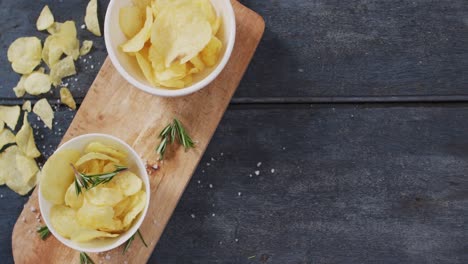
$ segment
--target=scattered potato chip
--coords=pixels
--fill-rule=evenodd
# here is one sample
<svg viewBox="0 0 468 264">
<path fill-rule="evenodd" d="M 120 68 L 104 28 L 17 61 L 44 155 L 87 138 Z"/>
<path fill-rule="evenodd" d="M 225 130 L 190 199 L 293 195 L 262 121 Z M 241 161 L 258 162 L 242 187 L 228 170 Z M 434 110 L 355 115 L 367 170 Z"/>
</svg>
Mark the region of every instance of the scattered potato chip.
<svg viewBox="0 0 468 264">
<path fill-rule="evenodd" d="M 0 171 L 0 185 L 4 185 L 6 182 L 6 180 L 12 176 L 15 177 L 17 176 L 18 172 L 15 165 L 16 165 L 16 155 L 18 152 L 18 147 L 14 145 L 8 148 L 2 152 L 0 154 L 0 168 L 2 168 Z"/>
<path fill-rule="evenodd" d="M 0 106 L 0 120 L 4 122 L 11 130 L 15 130 L 20 114 L 20 107 L 18 106 Z"/>
<path fill-rule="evenodd" d="M 37 148 L 35 142 L 32 128 L 29 123 L 27 119 L 28 115 L 25 111 L 23 122 L 23 124 L 21 128 L 16 135 L 16 142 L 18 146 L 19 149 L 28 157 L 32 158 L 36 158 L 40 156 L 40 153 Z"/>
<path fill-rule="evenodd" d="M 54 86 L 58 86 L 61 82 L 63 78 L 74 75 L 76 74 L 75 63 L 74 65 L 73 57 L 69 56 L 68 56 L 58 62 L 53 66 L 51 67 L 50 76 L 51 81 Z"/>
<path fill-rule="evenodd" d="M 117 163 L 121 162 L 119 160 L 107 155 L 101 153 L 95 152 L 90 152 L 80 157 L 78 161 L 74 164 L 77 166 L 80 166 L 89 161 L 94 160 L 100 160 L 111 161 Z"/>
<path fill-rule="evenodd" d="M 15 143 L 15 137 L 13 133 L 9 130 L 7 129 L 3 129 L 3 127 L 0 131 L 0 150 L 1 150 L 8 144 Z"/>
<path fill-rule="evenodd" d="M 143 29 L 145 19 L 145 15 L 142 11 L 146 9 L 146 7 L 130 6 L 122 7 L 119 12 L 119 24 L 122 31 L 127 38 L 132 38 L 139 32 L 142 27 Z"/>
<path fill-rule="evenodd" d="M 86 153 L 96 152 L 108 155 L 117 159 L 122 160 L 126 158 L 127 156 L 126 154 L 118 150 L 99 142 L 91 142 L 91 143 L 87 145 L 84 151 Z"/>
<path fill-rule="evenodd" d="M 146 7 L 146 17 L 145 21 L 144 26 L 135 36 L 120 46 L 124 52 L 137 52 L 141 50 L 144 46 L 146 41 L 150 38 L 151 34 L 151 28 L 153 25 L 153 18 L 152 11 L 150 7 Z"/>
<path fill-rule="evenodd" d="M 92 33 L 97 36 L 101 36 L 101 34 L 97 13 L 97 0 L 90 0 L 87 6 L 86 11 L 85 18 L 84 18 L 87 29 Z"/>
<path fill-rule="evenodd" d="M 140 191 L 134 195 L 132 200 L 132 204 L 130 206 L 130 210 L 125 216 L 122 223 L 124 227 L 128 228 L 136 217 L 137 217 L 140 212 L 142 212 L 146 204 L 146 194 L 144 191 Z"/>
<path fill-rule="evenodd" d="M 82 43 L 82 45 L 80 49 L 80 56 L 83 56 L 89 53 L 93 45 L 93 41 L 89 40 L 84 40 Z"/>
<path fill-rule="evenodd" d="M 200 9 L 195 7 L 192 3 L 184 3 L 172 7 L 162 9 L 156 18 L 152 29 L 151 42 L 155 47 L 158 53 L 163 54 L 164 58 L 165 66 L 169 67 L 176 59 L 180 59 L 180 63 L 185 63 L 197 55 L 208 43 L 212 35 L 212 31 L 211 26 Z"/>
<path fill-rule="evenodd" d="M 204 63 L 209 67 L 214 66 L 216 63 L 222 48 L 222 43 L 217 37 L 213 36 L 212 36 L 211 40 L 201 52 L 201 57 Z"/>
<path fill-rule="evenodd" d="M 24 87 L 26 92 L 32 95 L 37 95 L 48 92 L 51 88 L 51 80 L 49 76 L 49 75 L 42 73 L 38 72 L 34 72 L 28 76 L 24 82 Z"/>
<path fill-rule="evenodd" d="M 126 196 L 130 196 L 135 194 L 139 191 L 141 190 L 143 184 L 141 179 L 133 173 L 129 171 L 125 171 L 116 175 L 112 181 L 113 184 L 118 187 L 119 190 Z"/>
<path fill-rule="evenodd" d="M 60 90 L 60 98 L 61 102 L 69 107 L 74 110 L 76 109 L 76 103 L 69 89 L 65 87 L 62 87 Z"/>
<path fill-rule="evenodd" d="M 24 102 L 21 109 L 24 111 L 31 112 L 32 107 L 31 105 L 31 101 L 28 100 Z"/>
<path fill-rule="evenodd" d="M 103 238 L 116 237 L 120 234 L 114 234 L 102 231 L 100 231 L 93 229 L 86 228 L 82 228 L 72 234 L 70 239 L 76 242 L 87 242 L 97 238 Z"/>
<path fill-rule="evenodd" d="M 36 24 L 37 29 L 40 31 L 44 30 L 50 27 L 54 22 L 54 17 L 51 11 L 48 6 L 47 4 L 42 10 L 39 17 L 38 18 Z"/>
<path fill-rule="evenodd" d="M 52 129 L 52 127 L 54 115 L 52 108 L 48 102 L 47 98 L 43 98 L 36 102 L 36 103 L 33 108 L 33 112 L 44 122 L 49 129 Z"/>
<path fill-rule="evenodd" d="M 70 238 L 76 231 L 80 229 L 77 220 L 77 212 L 73 209 L 63 205 L 54 205 L 50 211 L 50 219 L 52 227 L 62 236 L 66 238 Z"/>
<path fill-rule="evenodd" d="M 70 165 L 76 162 L 80 156 L 80 152 L 73 150 L 61 150 L 50 157 L 44 165 L 41 176 L 41 191 L 44 198 L 54 204 L 64 204 L 65 200 L 65 195 L 69 187 L 74 181 L 74 173 Z"/>
<path fill-rule="evenodd" d="M 75 186 L 75 182 L 71 183 L 66 192 L 64 198 L 65 204 L 73 209 L 78 209 L 83 205 L 84 197 L 82 193 L 81 192 L 78 196 L 76 193 Z"/>
<path fill-rule="evenodd" d="M 39 171 L 39 169 L 36 162 L 33 158 L 27 157 L 22 153 L 19 150 L 16 154 L 16 163 L 17 175 L 13 176 L 6 180 L 6 183 L 9 188 L 21 195 L 25 195 L 32 189 L 36 186 L 38 178 L 37 176 Z"/>
<path fill-rule="evenodd" d="M 24 83 L 27 77 L 28 76 L 25 75 L 21 76 L 19 81 L 15 87 L 13 88 L 14 94 L 15 92 L 16 97 L 23 97 L 26 91 L 24 87 Z"/>
<path fill-rule="evenodd" d="M 74 21 L 66 21 L 60 25 L 54 34 L 46 38 L 42 52 L 42 58 L 47 65 L 51 68 L 57 63 L 59 62 L 63 54 L 70 56 L 72 56 L 75 61 L 78 58 L 80 53 L 79 48 L 79 40 L 77 39 L 77 35 L 76 26 Z"/>
<path fill-rule="evenodd" d="M 124 197 L 122 193 L 118 190 L 116 190 L 113 188 L 108 188 L 99 186 L 88 190 L 85 193 L 85 197 L 87 201 L 94 205 L 101 206 L 109 206 L 113 207 L 114 206 L 121 201 Z"/>
<path fill-rule="evenodd" d="M 58 22 L 54 22 L 51 26 L 47 28 L 47 30 L 49 34 L 54 34 L 60 31 L 60 28 L 63 23 Z"/>
<path fill-rule="evenodd" d="M 29 74 L 39 65 L 41 61 L 42 47 L 40 39 L 36 37 L 22 37 L 15 40 L 10 46 L 7 53 L 8 60 L 12 63 L 12 67 L 15 72 L 22 74 Z"/>
</svg>

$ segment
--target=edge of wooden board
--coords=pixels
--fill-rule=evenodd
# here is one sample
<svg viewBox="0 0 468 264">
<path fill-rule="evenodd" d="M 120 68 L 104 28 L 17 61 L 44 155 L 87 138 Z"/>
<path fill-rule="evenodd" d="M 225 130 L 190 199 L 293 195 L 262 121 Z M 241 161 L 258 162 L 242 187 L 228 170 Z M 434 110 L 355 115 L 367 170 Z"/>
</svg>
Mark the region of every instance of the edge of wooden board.
<svg viewBox="0 0 468 264">
<path fill-rule="evenodd" d="M 157 159 L 153 149 L 157 142 L 157 133 L 170 118 L 159 110 L 163 109 L 179 116 L 184 124 L 194 133 L 193 137 L 199 140 L 196 151 L 185 152 L 180 148 L 172 152 L 169 160 L 157 171 L 150 172 L 152 201 L 159 201 L 151 206 L 141 228 L 143 234 L 152 235 L 144 238 L 150 243 L 148 249 L 136 242 L 126 255 L 122 255 L 122 246 L 106 253 L 112 263 L 122 263 L 130 258 L 133 263 L 143 263 L 147 261 L 158 241 L 222 117 L 262 37 L 265 27 L 263 17 L 234 0 L 232 2 L 235 10 L 237 27 L 236 42 L 231 59 L 222 73 L 210 86 L 194 94 L 180 98 L 162 98 L 149 95 L 132 87 L 116 72 L 109 59 L 106 60 L 63 139 L 62 143 L 75 136 L 86 133 L 98 132 L 116 135 L 131 145 L 149 163 L 155 163 Z M 78 261 L 78 255 L 51 236 L 45 241 L 40 240 L 34 229 L 41 224 L 36 221 L 39 209 L 36 188 L 30 197 L 16 223 L 12 235 L 12 249 L 15 263 L 61 263 Z M 125 111 L 129 109 L 152 114 L 138 121 L 138 116 L 131 116 Z M 94 260 L 103 259 L 103 254 L 89 254 Z M 211 122 L 204 123 L 198 116 L 211 117 Z M 113 89 L 103 89 L 110 83 L 117 83 Z M 127 98 L 118 98 L 113 97 L 127 93 Z M 97 109 L 92 109 L 103 102 L 107 104 Z M 118 126 L 119 122 L 133 125 Z M 117 126 L 113 127 L 108 123 L 116 122 Z M 118 99 L 118 107 L 112 102 Z M 147 101 L 147 106 L 138 103 Z M 37 212 L 33 212 L 30 208 L 36 208 Z M 134 132 L 138 125 L 138 133 Z M 174 175 L 175 170 L 178 174 Z"/>
</svg>

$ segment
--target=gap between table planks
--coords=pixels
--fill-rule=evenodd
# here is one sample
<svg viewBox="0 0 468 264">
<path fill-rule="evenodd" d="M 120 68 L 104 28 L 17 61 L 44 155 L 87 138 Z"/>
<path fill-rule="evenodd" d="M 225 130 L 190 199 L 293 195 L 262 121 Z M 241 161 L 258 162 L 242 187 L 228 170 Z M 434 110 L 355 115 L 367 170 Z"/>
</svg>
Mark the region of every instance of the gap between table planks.
<svg viewBox="0 0 468 264">
<path fill-rule="evenodd" d="M 136 238 L 129 251 L 123 256 L 121 246 L 104 254 L 89 254 L 96 264 L 100 260 L 113 263 L 145 263 L 152 253 L 186 186 L 190 179 L 223 115 L 250 61 L 263 34 L 265 26 L 264 21 L 259 15 L 241 4 L 233 0 L 237 26 L 236 43 L 230 60 L 221 74 L 206 88 L 192 95 L 176 98 L 161 98 L 143 92 L 131 86 L 118 73 L 107 58 L 64 137 L 62 143 L 78 135 L 95 132 L 111 134 L 122 139 L 131 145 L 148 164 L 155 164 L 157 160 L 155 148 L 159 142 L 158 133 L 174 117 L 178 117 L 186 127 L 197 144 L 195 149 L 186 152 L 180 146 L 165 156 L 166 160 L 160 166 L 159 170 L 150 172 L 151 192 L 151 199 L 148 213 L 140 230 L 149 244 L 147 248 Z M 15 263 L 79 263 L 79 253 L 63 245 L 52 236 L 45 241 L 41 241 L 35 229 L 42 224 L 36 221 L 37 212 L 32 212 L 31 207 L 39 208 L 36 188 L 25 206 L 14 227 L 12 238 L 12 247 Z M 105 255 L 110 255 L 110 260 L 106 261 Z"/>
</svg>

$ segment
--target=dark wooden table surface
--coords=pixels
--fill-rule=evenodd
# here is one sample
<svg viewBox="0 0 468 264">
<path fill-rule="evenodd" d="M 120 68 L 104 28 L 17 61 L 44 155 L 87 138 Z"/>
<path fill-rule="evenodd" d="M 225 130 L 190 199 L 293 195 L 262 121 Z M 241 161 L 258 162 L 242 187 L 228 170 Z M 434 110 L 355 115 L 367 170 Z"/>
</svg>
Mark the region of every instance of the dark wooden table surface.
<svg viewBox="0 0 468 264">
<path fill-rule="evenodd" d="M 468 0 L 351 0 L 347 1 L 333 0 L 243 0 L 244 4 L 261 14 L 266 20 L 265 35 L 251 64 L 201 163 L 180 202 L 149 263 L 468 263 L 468 51 Z M 49 4 L 59 21 L 73 19 L 82 24 L 86 0 L 0 0 L 0 104 L 21 104 L 11 90 L 19 79 L 7 63 L 6 49 L 15 38 L 26 35 L 43 35 L 34 29 L 35 20 L 43 4 Z M 0 187 L 0 263 L 12 263 L 11 231 L 27 197 L 20 197 L 5 187 Z M 68 81 L 70 88 L 81 102 L 106 55 L 103 39 L 79 29 L 80 37 L 95 40 L 95 50 L 78 64 L 79 74 Z M 45 158 L 53 152 L 75 113 L 57 105 L 56 93 L 48 96 L 57 108 L 54 131 L 49 131 L 33 118 L 38 133 L 35 138 Z M 101 18 L 109 1 L 100 0 Z"/>
</svg>

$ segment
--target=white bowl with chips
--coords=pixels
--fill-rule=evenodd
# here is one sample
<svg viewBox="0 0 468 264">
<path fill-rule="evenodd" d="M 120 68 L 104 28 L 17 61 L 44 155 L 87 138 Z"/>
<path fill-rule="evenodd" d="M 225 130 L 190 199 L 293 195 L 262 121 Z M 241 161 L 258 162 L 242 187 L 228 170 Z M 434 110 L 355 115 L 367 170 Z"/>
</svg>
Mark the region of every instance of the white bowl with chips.
<svg viewBox="0 0 468 264">
<path fill-rule="evenodd" d="M 143 183 L 146 194 L 146 204 L 143 210 L 133 222 L 133 225 L 126 231 L 118 236 L 113 238 L 97 239 L 87 242 L 75 242 L 60 235 L 54 228 L 51 223 L 50 214 L 51 209 L 54 205 L 43 197 L 41 189 L 42 185 L 39 183 L 39 190 L 38 194 L 40 210 L 45 223 L 54 237 L 66 246 L 78 251 L 85 252 L 102 252 L 111 250 L 123 244 L 133 235 L 138 231 L 148 211 L 150 199 L 150 185 L 148 176 L 145 165 L 139 156 L 128 144 L 116 137 L 105 134 L 96 134 L 87 134 L 76 137 L 66 142 L 57 149 L 55 153 L 65 150 L 72 150 L 83 151 L 86 146 L 92 142 L 99 142 L 105 144 L 122 151 L 128 155 L 127 160 L 129 170 L 139 176 Z"/>
<path fill-rule="evenodd" d="M 222 25 L 219 32 L 220 38 L 223 45 L 222 51 L 217 63 L 213 66 L 193 76 L 193 83 L 186 87 L 179 89 L 152 86 L 146 79 L 140 69 L 135 59 L 122 51 L 119 46 L 127 40 L 119 26 L 119 11 L 121 8 L 132 4 L 132 0 L 111 0 L 107 10 L 104 25 L 104 34 L 105 42 L 109 57 L 117 71 L 131 84 L 141 90 L 154 95 L 165 97 L 174 97 L 187 95 L 195 92 L 207 86 L 219 75 L 226 65 L 231 55 L 235 42 L 236 28 L 235 15 L 230 0 L 210 0 L 217 13 L 222 19 Z"/>
</svg>

